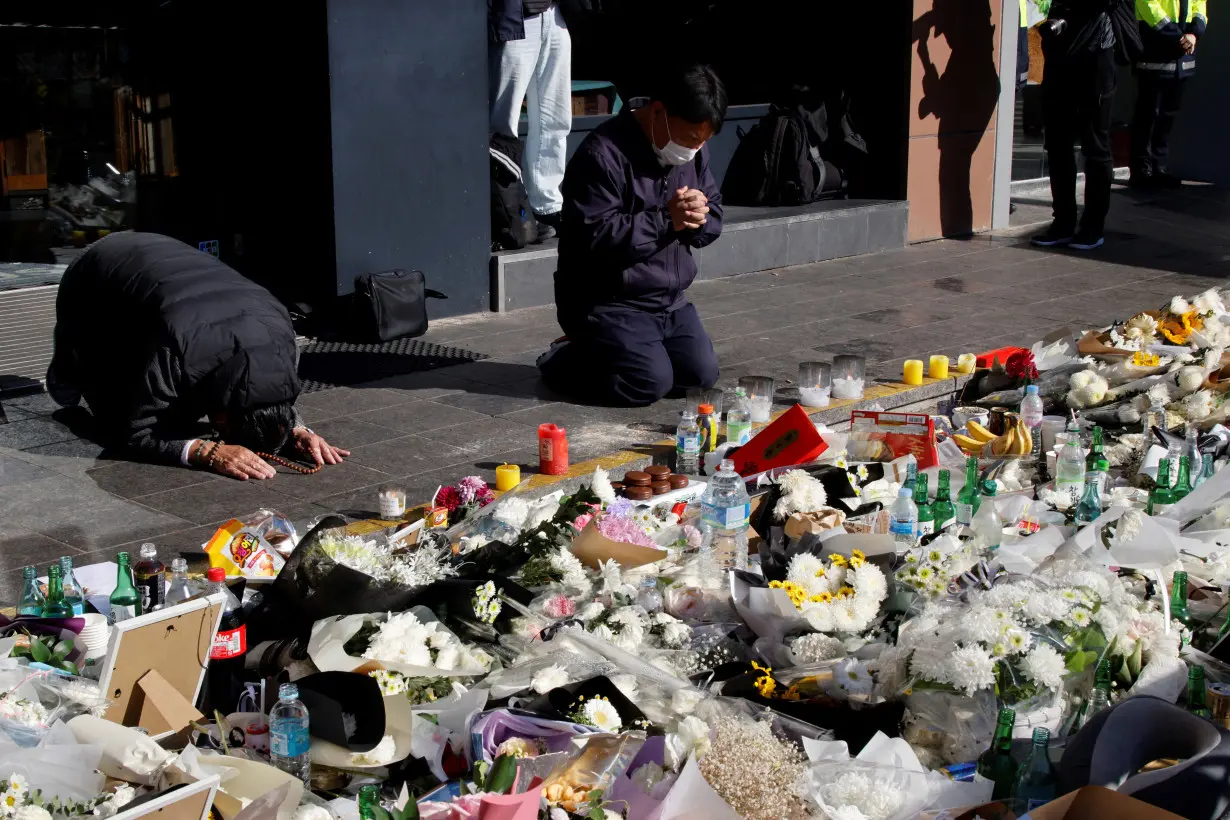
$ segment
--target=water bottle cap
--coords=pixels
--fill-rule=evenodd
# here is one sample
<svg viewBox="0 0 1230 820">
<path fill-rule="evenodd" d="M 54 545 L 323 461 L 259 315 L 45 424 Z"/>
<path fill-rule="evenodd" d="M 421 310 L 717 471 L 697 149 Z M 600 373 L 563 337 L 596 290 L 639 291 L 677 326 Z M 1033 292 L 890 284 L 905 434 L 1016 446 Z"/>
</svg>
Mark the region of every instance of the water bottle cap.
<svg viewBox="0 0 1230 820">
<path fill-rule="evenodd" d="M 212 583 L 219 582 L 225 582 L 226 579 L 225 570 L 219 567 L 211 568 L 207 571 L 207 580 Z"/>
<path fill-rule="evenodd" d="M 719 470 L 722 472 L 735 472 L 734 461 L 731 459 L 722 459 L 719 466 Z"/>
<path fill-rule="evenodd" d="M 182 573 L 186 573 L 188 567 L 186 559 L 182 558 L 174 558 L 171 563 L 172 572 Z"/>
<path fill-rule="evenodd" d="M 702 404 L 698 406 L 698 412 L 702 414 L 713 414 L 714 410 L 713 405 L 709 404 Z"/>
<path fill-rule="evenodd" d="M 151 558 L 157 556 L 157 549 L 155 545 L 151 543 L 143 543 L 140 548 L 140 555 L 144 558 Z"/>
<path fill-rule="evenodd" d="M 904 487 L 899 490 L 899 498 L 912 498 L 913 494 L 913 489 L 906 487 Z"/>
<path fill-rule="evenodd" d="M 1034 395 L 1038 394 L 1039 390 L 1038 386 L 1032 384 L 1026 386 L 1026 395 Z"/>
<path fill-rule="evenodd" d="M 292 683 L 282 683 L 279 688 L 279 699 L 284 700 L 293 700 L 298 699 L 299 693 L 297 685 Z"/>
</svg>

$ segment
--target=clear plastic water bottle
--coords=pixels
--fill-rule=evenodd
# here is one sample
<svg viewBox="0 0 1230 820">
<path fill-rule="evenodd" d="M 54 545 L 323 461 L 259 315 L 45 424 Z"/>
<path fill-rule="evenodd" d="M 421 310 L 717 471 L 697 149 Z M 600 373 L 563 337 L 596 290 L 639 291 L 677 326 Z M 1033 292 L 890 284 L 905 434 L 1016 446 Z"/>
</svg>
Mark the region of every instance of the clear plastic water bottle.
<svg viewBox="0 0 1230 820">
<path fill-rule="evenodd" d="M 1003 521 L 996 509 L 995 498 L 997 490 L 994 480 L 988 479 L 983 483 L 982 492 L 982 503 L 972 519 L 971 528 L 975 534 L 982 539 L 986 548 L 995 549 L 1000 545 L 1002 538 Z"/>
<path fill-rule="evenodd" d="M 734 461 L 725 458 L 720 464 L 718 471 L 709 481 L 701 500 L 702 514 L 701 526 L 703 539 L 702 550 L 706 550 L 718 567 L 725 569 L 747 569 L 747 564 L 750 500 L 743 479 L 734 469 Z"/>
<path fill-rule="evenodd" d="M 1185 444 L 1183 454 L 1189 457 L 1191 489 L 1198 485 L 1198 478 L 1203 467 L 1203 457 L 1199 445 L 1199 431 L 1194 424 L 1188 424 L 1185 431 Z"/>
<path fill-rule="evenodd" d="M 698 475 L 701 444 L 701 435 L 696 412 L 690 409 L 685 409 L 681 414 L 680 422 L 677 429 L 676 444 L 676 472 L 685 475 Z"/>
<path fill-rule="evenodd" d="M 310 777 L 310 761 L 309 716 L 307 708 L 298 698 L 299 694 L 297 686 L 291 683 L 283 683 L 279 689 L 279 700 L 270 713 L 270 761 L 277 769 L 292 775 L 307 783 Z"/>
<path fill-rule="evenodd" d="M 1070 421 L 1067 429 L 1068 439 L 1057 457 L 1055 491 L 1068 500 L 1068 508 L 1075 509 L 1083 495 L 1086 467 L 1086 461 L 1081 442 L 1078 425 L 1075 421 Z"/>
<path fill-rule="evenodd" d="M 169 607 L 181 603 L 198 594 L 201 590 L 187 576 L 188 567 L 186 559 L 176 558 L 171 561 L 171 573 L 163 607 Z"/>
<path fill-rule="evenodd" d="M 747 444 L 751 437 L 751 414 L 746 397 L 746 391 L 742 388 L 737 388 L 732 406 L 727 410 L 726 433 L 726 441 L 739 446 Z"/>
<path fill-rule="evenodd" d="M 897 544 L 897 551 L 901 552 L 912 548 L 917 541 L 918 513 L 917 508 L 913 500 L 913 490 L 908 487 L 904 487 L 899 490 L 898 497 L 889 510 L 890 526 L 890 532 Z"/>
<path fill-rule="evenodd" d="M 1044 404 L 1037 385 L 1027 385 L 1026 393 L 1020 407 L 1020 414 L 1022 421 L 1031 434 L 1033 446 L 1032 454 L 1039 454 L 1041 450 L 1041 429 L 1044 416 Z"/>
</svg>

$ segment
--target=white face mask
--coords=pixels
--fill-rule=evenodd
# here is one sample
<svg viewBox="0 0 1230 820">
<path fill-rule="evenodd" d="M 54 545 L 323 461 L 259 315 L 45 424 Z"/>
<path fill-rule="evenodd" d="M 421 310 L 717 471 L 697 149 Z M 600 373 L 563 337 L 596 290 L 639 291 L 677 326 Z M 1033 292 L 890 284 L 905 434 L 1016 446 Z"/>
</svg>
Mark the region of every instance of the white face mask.
<svg viewBox="0 0 1230 820">
<path fill-rule="evenodd" d="M 666 125 L 668 137 L 668 143 L 660 149 L 656 145 L 656 135 L 653 143 L 654 151 L 660 163 L 666 166 L 681 166 L 691 163 L 700 149 L 686 147 L 674 142 L 671 138 L 669 130 L 669 121 Z M 653 134 L 653 127 L 651 123 L 651 134 Z"/>
</svg>

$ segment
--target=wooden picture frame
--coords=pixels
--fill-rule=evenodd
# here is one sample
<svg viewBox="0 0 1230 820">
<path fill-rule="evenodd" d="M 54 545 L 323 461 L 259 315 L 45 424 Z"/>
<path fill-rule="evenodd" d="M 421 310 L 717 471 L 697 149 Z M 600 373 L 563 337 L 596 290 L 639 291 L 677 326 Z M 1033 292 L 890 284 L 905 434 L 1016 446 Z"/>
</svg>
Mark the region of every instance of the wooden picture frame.
<svg viewBox="0 0 1230 820">
<path fill-rule="evenodd" d="M 217 774 L 194 782 L 180 786 L 174 786 L 145 800 L 138 799 L 131 808 L 126 807 L 114 816 L 113 820 L 138 820 L 138 818 L 156 818 L 156 820 L 207 820 L 221 779 Z"/>
<path fill-rule="evenodd" d="M 101 689 L 112 702 L 104 717 L 118 724 L 144 728 L 155 741 L 186 728 L 188 721 L 200 717 L 194 706 L 202 688 L 213 638 L 221 622 L 226 598 L 221 593 L 190 601 L 117 623 L 111 633 L 105 664 L 99 679 Z"/>
</svg>

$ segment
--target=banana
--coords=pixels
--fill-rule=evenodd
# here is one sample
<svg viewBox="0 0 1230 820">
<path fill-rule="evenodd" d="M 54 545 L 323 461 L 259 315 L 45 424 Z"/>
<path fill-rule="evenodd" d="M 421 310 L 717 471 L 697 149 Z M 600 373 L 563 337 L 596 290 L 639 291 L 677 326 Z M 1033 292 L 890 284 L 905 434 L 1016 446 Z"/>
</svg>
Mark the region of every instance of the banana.
<svg viewBox="0 0 1230 820">
<path fill-rule="evenodd" d="M 954 435 L 953 439 L 962 450 L 970 454 L 977 454 L 981 453 L 986 443 L 959 433 Z"/>
<path fill-rule="evenodd" d="M 994 440 L 997 436 L 973 419 L 967 422 L 967 431 L 970 437 L 984 443 Z"/>
<path fill-rule="evenodd" d="M 1021 454 L 1031 454 L 1033 447 L 1033 443 L 1032 436 L 1028 428 L 1022 420 L 1018 420 L 1018 437 L 1021 441 Z"/>
<path fill-rule="evenodd" d="M 1016 436 L 1016 432 L 1015 428 L 1010 428 L 1004 435 L 997 438 L 991 442 L 992 454 L 998 456 L 1006 455 L 1012 452 Z"/>
</svg>

